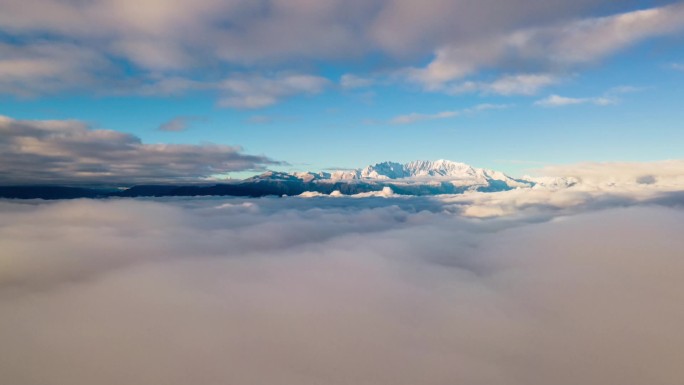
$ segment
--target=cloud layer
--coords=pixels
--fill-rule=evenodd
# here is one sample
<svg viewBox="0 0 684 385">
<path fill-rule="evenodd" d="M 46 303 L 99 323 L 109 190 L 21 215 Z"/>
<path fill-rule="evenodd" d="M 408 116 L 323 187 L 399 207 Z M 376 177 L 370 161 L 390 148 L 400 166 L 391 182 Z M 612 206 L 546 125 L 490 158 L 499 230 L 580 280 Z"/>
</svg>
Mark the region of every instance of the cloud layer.
<svg viewBox="0 0 684 385">
<path fill-rule="evenodd" d="M 559 82 L 568 72 L 649 38 L 679 33 L 684 25 L 682 2 L 638 10 L 611 1 L 485 0 L 474 6 L 468 1 L 428 0 L 418 5 L 408 0 L 331 0 L 323 1 L 297 0 L 213 0 L 175 1 L 173 6 L 155 0 L 142 4 L 128 0 L 65 1 L 57 0 L 5 0 L 0 7 L 0 93 L 24 97 L 75 90 L 102 93 L 127 93 L 164 95 L 200 90 L 215 92 L 221 106 L 244 108 L 264 107 L 288 96 L 320 92 L 328 81 L 314 74 L 321 63 L 340 65 L 375 63 L 378 57 L 384 58 L 379 73 L 396 72 L 401 80 L 415 81 L 428 89 L 454 93 L 472 91 L 509 95 L 534 93 L 537 89 Z M 372 73 L 347 74 L 341 78 L 342 89 L 374 84 Z M 486 70 L 500 74 L 493 79 L 466 79 Z M 257 89 L 246 89 L 240 82 L 257 77 Z M 427 66 L 420 66 L 431 53 L 435 57 Z M 283 73 L 296 74 L 297 79 L 288 79 Z"/>
<path fill-rule="evenodd" d="M 483 36 L 478 39 L 459 41 L 444 45 L 436 51 L 435 59 L 425 67 L 406 70 L 409 79 L 419 83 L 428 89 L 450 92 L 461 92 L 465 90 L 477 90 L 505 95 L 512 94 L 534 94 L 537 89 L 555 83 L 579 66 L 590 64 L 629 46 L 652 37 L 678 33 L 684 29 L 684 4 L 678 3 L 672 5 L 642 10 L 631 11 L 610 16 L 579 19 L 541 27 L 525 28 L 497 35 Z M 484 68 L 518 73 L 514 75 L 509 74 L 487 83 L 460 82 L 463 78 L 475 74 Z"/>
<path fill-rule="evenodd" d="M 545 202 L 517 204 L 511 195 L 488 194 L 520 207 L 515 216 L 486 220 L 463 219 L 452 208 L 465 206 L 437 198 L 305 198 L 141 200 L 82 200 L 52 203 L 0 202 L 1 269 L 0 274 L 0 381 L 17 385 L 53 383 L 85 384 L 156 383 L 337 384 L 537 384 L 618 383 L 628 385 L 676 383 L 684 374 L 678 360 L 684 343 L 680 329 L 684 318 L 681 250 L 684 242 L 678 234 L 684 222 L 683 197 L 640 207 L 605 199 L 597 206 L 569 200 L 558 204 L 562 212 Z"/>
<path fill-rule="evenodd" d="M 93 129 L 78 121 L 23 121 L 0 116 L 0 184 L 82 183 L 112 185 L 119 184 L 168 182 L 173 181 L 196 181 L 216 175 L 236 171 L 261 169 L 267 165 L 278 164 L 266 157 L 243 154 L 241 148 L 221 145 L 199 145 L 145 144 L 136 136 L 111 130 Z"/>
</svg>

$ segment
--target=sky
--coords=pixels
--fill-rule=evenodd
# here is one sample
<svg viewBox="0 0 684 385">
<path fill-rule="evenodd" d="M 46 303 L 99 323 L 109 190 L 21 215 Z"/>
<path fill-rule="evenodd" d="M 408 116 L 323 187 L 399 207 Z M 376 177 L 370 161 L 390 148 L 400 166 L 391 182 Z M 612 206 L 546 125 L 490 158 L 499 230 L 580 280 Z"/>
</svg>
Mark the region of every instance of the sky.
<svg viewBox="0 0 684 385">
<path fill-rule="evenodd" d="M 29 158 L 57 156 L 44 151 L 66 135 L 81 145 L 109 129 L 165 156 L 146 154 L 139 163 L 154 173 L 161 164 L 173 164 L 197 156 L 198 160 L 184 172 L 210 166 L 220 173 L 239 177 L 269 169 L 288 171 L 356 168 L 379 162 L 447 159 L 498 170 L 519 176 L 550 164 L 617 161 L 640 162 L 682 158 L 684 109 L 684 3 L 667 1 L 505 1 L 425 0 L 321 0 L 223 0 L 165 1 L 97 0 L 93 1 L 7 0 L 0 3 L 0 113 L 7 137 L 22 137 L 19 141 L 4 140 L 3 146 Z M 92 172 L 119 157 L 114 156 L 84 165 L 84 157 L 71 156 L 70 168 Z M 47 124 L 72 131 L 35 137 L 16 128 Z M 42 153 L 26 153 L 28 147 L 16 144 L 38 140 Z M 5 172 L 26 172 L 26 164 L 7 164 Z M 227 159 L 216 160 L 216 151 L 228 151 Z M 170 158 L 162 147 L 185 158 Z"/>
</svg>

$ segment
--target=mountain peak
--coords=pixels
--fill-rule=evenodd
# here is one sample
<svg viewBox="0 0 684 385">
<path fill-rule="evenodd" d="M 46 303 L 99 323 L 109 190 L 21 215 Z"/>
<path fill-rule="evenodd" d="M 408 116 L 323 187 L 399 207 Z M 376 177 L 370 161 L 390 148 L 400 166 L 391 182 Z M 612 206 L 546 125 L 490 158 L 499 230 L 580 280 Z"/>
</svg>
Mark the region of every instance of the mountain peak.
<svg viewBox="0 0 684 385">
<path fill-rule="evenodd" d="M 369 183 L 416 184 L 425 184 L 444 183 L 461 189 L 504 188 L 529 187 L 534 184 L 528 181 L 516 180 L 501 172 L 479 168 L 475 168 L 467 164 L 443 159 L 433 161 L 425 160 L 412 161 L 404 164 L 390 161 L 380 162 L 360 169 L 313 173 L 309 172 L 284 173 L 274 172 L 265 173 L 255 178 L 261 180 L 277 180 L 281 181 L 296 180 L 306 183 L 357 182 Z"/>
<path fill-rule="evenodd" d="M 381 162 L 374 165 L 368 166 L 360 170 L 359 177 L 366 179 L 394 179 L 413 178 L 436 177 L 440 178 L 449 177 L 456 177 L 461 178 L 467 176 L 478 176 L 478 170 L 467 164 L 443 159 L 434 161 L 420 160 L 413 161 L 403 164 L 395 162 Z M 484 174 L 484 169 L 479 174 Z"/>
</svg>

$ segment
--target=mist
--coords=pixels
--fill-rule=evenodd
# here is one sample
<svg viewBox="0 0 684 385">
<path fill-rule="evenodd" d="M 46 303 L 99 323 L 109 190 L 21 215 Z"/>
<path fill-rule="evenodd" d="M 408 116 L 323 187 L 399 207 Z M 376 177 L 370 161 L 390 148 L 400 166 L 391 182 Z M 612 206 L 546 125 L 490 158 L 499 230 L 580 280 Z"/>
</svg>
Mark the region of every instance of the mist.
<svg viewBox="0 0 684 385">
<path fill-rule="evenodd" d="M 458 197 L 280 198 L 245 199 L 223 198 L 141 200 L 1 201 L 0 211 L 0 383 L 16 385 L 61 384 L 300 384 L 526 384 L 678 384 L 682 378 L 684 303 L 684 238 L 680 237 L 684 219 L 680 195 L 623 197 L 576 193 L 583 199 L 539 198 L 524 201 L 514 191 Z M 483 207 L 502 208 L 483 215 Z"/>
</svg>

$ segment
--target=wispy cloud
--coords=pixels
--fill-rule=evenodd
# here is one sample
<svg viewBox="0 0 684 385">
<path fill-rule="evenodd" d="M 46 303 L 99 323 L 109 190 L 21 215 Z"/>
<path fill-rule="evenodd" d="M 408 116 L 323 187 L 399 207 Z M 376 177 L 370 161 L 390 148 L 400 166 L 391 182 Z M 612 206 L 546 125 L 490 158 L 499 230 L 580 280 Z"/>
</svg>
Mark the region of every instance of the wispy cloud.
<svg viewBox="0 0 684 385">
<path fill-rule="evenodd" d="M 172 132 L 176 132 L 185 131 L 191 124 L 195 122 L 202 121 L 204 118 L 193 116 L 180 116 L 172 119 L 160 125 L 158 129 L 161 131 Z"/>
<path fill-rule="evenodd" d="M 218 103 L 220 106 L 247 109 L 263 108 L 272 105 L 285 98 L 301 94 L 314 94 L 322 92 L 330 83 L 326 78 L 317 76 L 297 74 L 289 74 L 270 77 L 258 76 L 235 76 L 227 79 L 220 84 L 220 89 L 223 94 Z"/>
<path fill-rule="evenodd" d="M 453 84 L 443 90 L 450 94 L 457 94 L 469 92 L 478 92 L 487 94 L 510 95 L 531 95 L 535 94 L 540 90 L 546 87 L 561 82 L 557 76 L 549 74 L 521 74 L 517 75 L 507 75 L 490 82 L 467 81 L 467 82 Z"/>
<path fill-rule="evenodd" d="M 427 120 L 432 120 L 447 119 L 488 110 L 493 110 L 509 108 L 511 105 L 497 104 L 480 104 L 473 107 L 459 110 L 444 111 L 431 114 L 415 113 L 397 116 L 389 121 L 393 124 L 410 124 Z"/>
<path fill-rule="evenodd" d="M 248 122 L 252 124 L 268 124 L 272 123 L 275 119 L 271 116 L 265 115 L 253 115 L 248 118 L 247 121 Z"/>
<path fill-rule="evenodd" d="M 459 115 L 462 113 L 459 111 L 443 111 L 438 113 L 430 114 L 412 113 L 410 114 L 398 116 L 392 119 L 390 123 L 397 124 L 409 124 L 421 121 L 427 120 L 446 119 L 454 117 Z"/>
<path fill-rule="evenodd" d="M 594 62 L 638 42 L 652 37 L 677 33 L 684 29 L 684 4 L 678 4 L 623 13 L 605 17 L 589 18 L 542 27 L 526 28 L 504 34 L 445 45 L 435 52 L 435 59 L 423 68 L 409 68 L 403 72 L 407 79 L 422 84 L 427 90 L 442 91 L 453 89 L 454 82 L 475 74 L 484 69 L 509 70 L 508 63 L 513 63 L 515 67 L 546 68 L 552 77 L 562 77 L 570 70 L 579 66 Z M 533 79 L 522 74 L 512 75 L 498 86 L 484 87 L 501 94 L 533 94 L 538 90 L 555 82 L 548 79 L 532 83 L 533 87 L 519 87 Z M 472 85 L 461 89 L 465 91 L 479 91 L 483 88 L 475 83 L 465 83 Z"/>
<path fill-rule="evenodd" d="M 111 82 L 117 71 L 116 67 L 108 61 L 106 57 L 96 50 L 71 43 L 58 43 L 45 41 L 28 43 L 23 45 L 3 43 L 0 38 L 0 94 L 10 94 L 25 97 L 32 97 L 40 95 L 72 90 L 96 89 L 100 90 L 105 87 L 117 88 L 118 86 Z"/>
<path fill-rule="evenodd" d="M 548 96 L 548 97 L 535 101 L 534 105 L 545 107 L 559 107 L 575 105 L 589 104 L 597 106 L 608 106 L 620 103 L 621 95 L 643 91 L 643 88 L 627 85 L 614 87 L 605 92 L 602 96 L 592 97 L 567 97 L 554 94 Z"/>
<path fill-rule="evenodd" d="M 565 97 L 554 94 L 534 102 L 534 105 L 545 107 L 559 107 L 573 105 L 586 104 L 590 104 L 600 106 L 605 106 L 612 105 L 617 103 L 615 100 L 603 97 L 589 98 L 579 98 Z"/>
<path fill-rule="evenodd" d="M 339 79 L 340 86 L 344 89 L 351 89 L 364 88 L 369 87 L 375 84 L 376 80 L 370 77 L 362 77 L 357 75 L 351 74 L 345 74 Z"/>
</svg>

